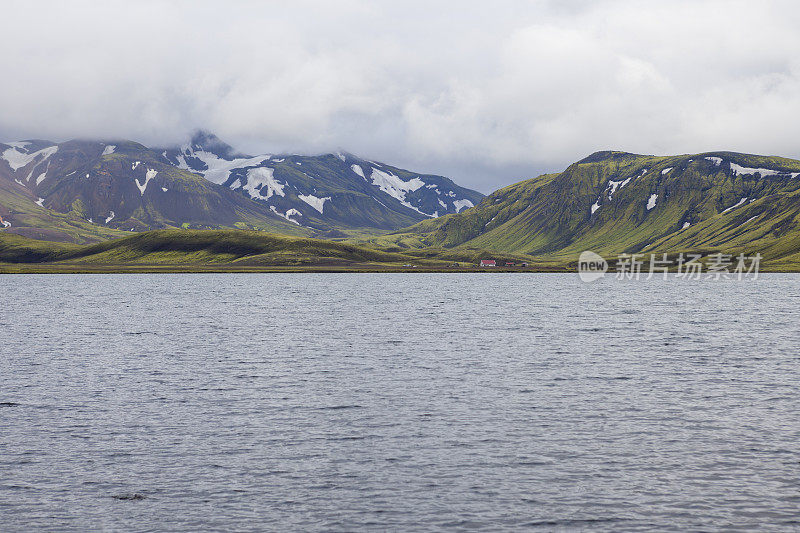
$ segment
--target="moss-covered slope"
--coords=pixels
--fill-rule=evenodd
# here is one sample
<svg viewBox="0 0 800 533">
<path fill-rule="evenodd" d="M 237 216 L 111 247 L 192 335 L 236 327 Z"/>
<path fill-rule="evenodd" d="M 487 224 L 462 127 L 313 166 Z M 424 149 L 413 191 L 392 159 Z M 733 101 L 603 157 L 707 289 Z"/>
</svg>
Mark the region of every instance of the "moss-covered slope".
<svg viewBox="0 0 800 533">
<path fill-rule="evenodd" d="M 570 166 L 563 173 L 540 176 L 494 192 L 474 208 L 462 213 L 423 222 L 401 232 L 372 240 L 376 245 L 468 247 L 569 259 L 586 249 L 606 254 L 647 251 L 708 250 L 759 250 L 776 258 L 800 252 L 800 161 L 782 158 L 723 152 L 663 157 L 639 155 L 620 152 L 599 152 Z"/>
</svg>

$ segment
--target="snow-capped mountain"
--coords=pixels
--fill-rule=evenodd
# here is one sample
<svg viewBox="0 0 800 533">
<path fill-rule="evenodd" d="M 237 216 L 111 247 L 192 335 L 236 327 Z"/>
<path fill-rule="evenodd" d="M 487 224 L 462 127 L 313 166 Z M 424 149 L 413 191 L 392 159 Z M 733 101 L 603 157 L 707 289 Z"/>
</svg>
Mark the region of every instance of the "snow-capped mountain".
<svg viewBox="0 0 800 533">
<path fill-rule="evenodd" d="M 355 232 L 396 229 L 442 214 L 460 211 L 478 201 L 483 195 L 454 185 L 448 178 L 413 173 L 346 154 L 328 154 L 319 156 L 279 155 L 249 156 L 238 152 L 209 133 L 199 132 L 182 148 L 152 149 L 131 141 L 94 141 L 74 140 L 61 143 L 39 140 L 0 142 L 0 203 L 1 229 L 39 236 L 52 232 L 57 240 L 76 240 L 75 235 L 85 233 L 87 223 L 93 225 L 90 233 L 104 235 L 113 230 L 136 231 L 167 227 L 216 228 L 235 227 L 267 230 L 290 234 L 342 236 Z"/>
<path fill-rule="evenodd" d="M 313 219 L 346 227 L 370 227 L 393 229 L 426 219 L 459 212 L 474 205 L 483 197 L 480 193 L 459 186 L 443 176 L 416 173 L 361 158 L 345 152 L 314 156 L 271 154 L 253 156 L 239 153 L 211 133 L 200 131 L 183 147 L 162 150 L 162 155 L 176 167 L 201 174 L 208 180 L 269 204 L 271 210 L 298 224 L 319 225 Z"/>
<path fill-rule="evenodd" d="M 86 222 L 107 229 L 135 231 L 166 227 L 184 227 L 207 228 L 244 226 L 274 231 L 295 232 L 294 225 L 276 217 L 254 202 L 223 187 L 214 184 L 193 173 L 176 168 L 157 153 L 138 143 L 127 141 L 69 141 L 57 144 L 47 141 L 23 141 L 11 143 L 0 143 L 0 213 L 14 228 L 59 229 L 67 233 L 62 240 L 75 240 L 68 237 L 84 231 Z"/>
</svg>

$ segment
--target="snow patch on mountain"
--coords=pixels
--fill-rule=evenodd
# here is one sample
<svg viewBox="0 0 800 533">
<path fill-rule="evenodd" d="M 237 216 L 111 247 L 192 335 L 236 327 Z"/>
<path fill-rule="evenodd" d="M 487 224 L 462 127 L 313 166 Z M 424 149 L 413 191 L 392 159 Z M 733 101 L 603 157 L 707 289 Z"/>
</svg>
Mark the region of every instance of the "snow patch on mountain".
<svg viewBox="0 0 800 533">
<path fill-rule="evenodd" d="M 453 202 L 456 213 L 458 213 L 463 209 L 474 207 L 473 203 L 467 199 L 460 199 L 462 200 L 457 200 Z"/>
<path fill-rule="evenodd" d="M 24 149 L 27 145 L 31 144 L 30 142 L 26 141 L 10 141 L 8 142 L 4 142 L 0 143 L 11 147 Z"/>
<path fill-rule="evenodd" d="M 269 167 L 258 167 L 247 170 L 247 183 L 242 187 L 253 198 L 267 199 L 276 194 L 282 197 L 286 196 L 283 189 L 287 185 L 274 178 L 274 169 Z"/>
<path fill-rule="evenodd" d="M 730 166 L 733 173 L 737 175 L 751 175 L 760 174 L 761 177 L 776 175 L 788 175 L 795 179 L 800 173 L 800 172 L 794 172 L 794 173 L 782 170 L 775 170 L 763 168 L 758 168 L 744 167 L 731 162 Z"/>
<path fill-rule="evenodd" d="M 716 166 L 720 166 L 723 160 L 719 157 L 704 157 L 704 159 L 705 159 L 712 162 Z"/>
<path fill-rule="evenodd" d="M 415 191 L 424 186 L 425 184 L 420 178 L 416 177 L 408 181 L 405 181 L 390 172 L 386 172 L 373 167 L 370 177 L 373 185 L 378 187 L 382 191 L 397 199 L 403 205 L 425 216 L 435 218 L 438 216 L 438 212 L 434 215 L 426 213 L 409 203 L 406 199 L 406 193 Z"/>
<path fill-rule="evenodd" d="M 179 168 L 202 174 L 207 180 L 220 185 L 226 182 L 230 175 L 231 171 L 238 168 L 253 167 L 257 166 L 270 159 L 271 155 L 264 155 L 248 158 L 237 158 L 230 160 L 223 159 L 211 152 L 203 150 L 195 150 L 187 144 L 182 149 L 182 155 L 177 157 Z M 186 157 L 192 157 L 201 161 L 206 165 L 207 169 L 194 169 L 189 166 L 186 161 Z"/>
<path fill-rule="evenodd" d="M 320 198 L 313 195 L 299 195 L 297 197 L 313 208 L 322 215 L 325 201 L 331 200 L 331 197 Z"/>
<path fill-rule="evenodd" d="M 607 188 L 607 194 L 608 200 L 612 200 L 613 194 L 619 189 L 623 188 L 631 181 L 632 177 L 629 177 L 628 179 L 615 181 L 613 180 L 609 180 Z"/>
<path fill-rule="evenodd" d="M 438 216 L 438 210 L 436 211 L 432 214 L 426 213 L 422 211 L 418 208 L 405 201 L 400 202 L 405 206 L 415 211 L 420 214 L 430 218 L 437 218 Z"/>
<path fill-rule="evenodd" d="M 407 192 L 412 192 L 417 190 L 425 184 L 420 178 L 413 178 L 407 182 L 402 180 L 399 176 L 373 168 L 371 174 L 372 184 L 379 187 L 382 191 L 397 199 L 405 204 L 405 197 Z"/>
<path fill-rule="evenodd" d="M 366 179 L 365 175 L 362 169 L 359 165 L 354 164 L 350 166 L 354 173 L 365 179 Z"/>
<path fill-rule="evenodd" d="M 115 152 L 116 146 L 114 145 L 106 145 L 102 153 L 102 156 L 113 154 Z"/>
<path fill-rule="evenodd" d="M 159 171 L 152 169 L 147 169 L 144 184 L 140 183 L 138 178 L 134 178 L 137 187 L 140 191 L 140 195 L 143 196 L 147 187 L 147 186 L 152 179 L 155 178 Z"/>
<path fill-rule="evenodd" d="M 674 167 L 667 167 L 661 171 L 661 174 L 664 175 L 670 172 Z"/>
<path fill-rule="evenodd" d="M 727 208 L 721 212 L 723 214 L 728 212 L 744 204 L 749 199 L 746 197 L 744 197 L 735 204 Z"/>
<path fill-rule="evenodd" d="M 38 199 L 35 203 L 41 207 L 43 207 L 44 198 L 38 198 Z"/>
<path fill-rule="evenodd" d="M 275 214 L 285 219 L 298 225 L 302 225 L 296 220 L 289 217 L 293 216 L 303 216 L 298 210 L 292 208 L 288 210 L 283 214 L 278 211 L 274 206 L 269 206 L 271 211 Z"/>
<path fill-rule="evenodd" d="M 110 215 L 109 216 L 105 218 L 105 224 L 107 224 L 116 217 L 114 211 L 110 211 Z"/>
<path fill-rule="evenodd" d="M 653 209 L 656 205 L 657 197 L 658 199 L 658 194 L 651 194 L 648 200 L 647 205 L 646 207 L 648 211 Z"/>
<path fill-rule="evenodd" d="M 50 157 L 58 151 L 58 146 L 51 146 L 35 152 L 29 153 L 20 150 L 20 147 L 12 146 L 12 148 L 7 149 L 0 155 L 0 159 L 4 159 L 15 173 L 19 169 L 29 164 L 38 158 L 42 158 L 40 162 Z"/>
</svg>

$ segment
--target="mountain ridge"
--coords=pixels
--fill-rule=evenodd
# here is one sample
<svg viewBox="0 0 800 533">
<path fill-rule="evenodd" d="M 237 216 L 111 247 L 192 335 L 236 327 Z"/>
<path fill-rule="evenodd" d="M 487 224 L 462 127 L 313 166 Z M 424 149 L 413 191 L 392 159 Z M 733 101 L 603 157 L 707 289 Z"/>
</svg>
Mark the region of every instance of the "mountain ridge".
<svg viewBox="0 0 800 533">
<path fill-rule="evenodd" d="M 202 175 L 210 181 L 245 193 L 254 198 L 266 197 L 271 198 L 283 210 L 293 209 L 306 215 L 304 203 L 313 208 L 324 218 L 326 201 L 335 206 L 339 202 L 355 204 L 362 216 L 357 218 L 357 223 L 387 229 L 391 226 L 399 227 L 426 218 L 433 218 L 473 206 L 483 195 L 456 185 L 452 180 L 441 176 L 411 172 L 383 163 L 361 158 L 345 151 L 308 156 L 296 154 L 233 154 L 230 147 L 212 134 L 201 130 L 184 146 L 164 149 L 163 154 L 173 165 Z M 335 223 L 341 223 L 355 211 L 333 211 L 330 218 Z M 391 212 L 388 223 L 376 219 L 371 213 L 382 209 Z M 287 198 L 284 189 L 287 184 L 296 191 L 295 197 Z"/>
<path fill-rule="evenodd" d="M 799 244 L 800 226 L 800 161 L 787 158 L 721 151 L 671 156 L 652 156 L 616 151 L 599 151 L 571 164 L 562 172 L 542 175 L 496 190 L 470 211 L 419 223 L 413 227 L 373 240 L 384 245 L 459 248 L 478 248 L 548 257 L 575 258 L 583 249 L 609 254 L 667 251 L 691 249 L 714 250 L 763 249 L 784 255 Z"/>
<path fill-rule="evenodd" d="M 9 231 L 47 238 L 79 242 L 96 239 L 98 231 L 107 237 L 117 231 L 138 231 L 174 227 L 205 229 L 238 228 L 277 232 L 292 235 L 339 237 L 399 229 L 440 213 L 423 211 L 433 203 L 433 192 L 428 189 L 417 193 L 423 184 L 445 185 L 452 196 L 449 212 L 456 212 L 477 202 L 483 195 L 460 187 L 447 178 L 412 172 L 351 156 L 327 154 L 316 156 L 251 156 L 241 153 L 209 132 L 197 131 L 183 148 L 150 148 L 134 141 L 71 140 L 60 143 L 43 140 L 0 142 L 0 214 L 12 227 Z M 354 167 L 384 174 L 388 184 L 371 182 L 355 172 Z M 84 221 L 104 228 L 86 231 Z"/>
</svg>

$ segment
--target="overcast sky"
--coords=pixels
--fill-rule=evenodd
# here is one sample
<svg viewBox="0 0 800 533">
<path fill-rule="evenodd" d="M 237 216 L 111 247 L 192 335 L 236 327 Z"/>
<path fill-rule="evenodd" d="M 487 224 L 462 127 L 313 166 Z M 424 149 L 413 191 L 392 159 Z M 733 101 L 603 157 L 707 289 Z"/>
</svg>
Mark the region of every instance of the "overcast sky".
<svg viewBox="0 0 800 533">
<path fill-rule="evenodd" d="M 44 138 L 58 141 L 78 137 L 129 138 L 149 144 L 179 143 L 195 128 L 207 128 L 243 151 L 316 153 L 341 149 L 417 171 L 443 174 L 483 192 L 547 171 L 558 170 L 598 149 L 615 149 L 641 153 L 670 154 L 722 149 L 800 157 L 800 3 L 793 1 L 499 1 L 360 1 L 204 2 L 132 1 L 52 2 L 3 0 L 0 19 L 0 139 Z"/>
</svg>

